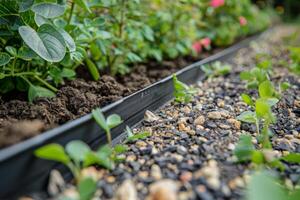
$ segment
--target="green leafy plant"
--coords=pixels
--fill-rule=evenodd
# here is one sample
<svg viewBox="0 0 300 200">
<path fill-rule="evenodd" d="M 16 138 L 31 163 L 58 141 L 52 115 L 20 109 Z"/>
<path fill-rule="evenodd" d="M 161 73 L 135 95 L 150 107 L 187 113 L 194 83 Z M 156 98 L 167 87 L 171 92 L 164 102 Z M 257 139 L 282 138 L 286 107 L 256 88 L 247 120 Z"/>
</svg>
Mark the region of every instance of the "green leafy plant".
<svg viewBox="0 0 300 200">
<path fill-rule="evenodd" d="M 228 74 L 232 70 L 232 66 L 228 64 L 226 64 L 222 63 L 218 61 L 208 65 L 203 65 L 202 64 L 201 69 L 205 72 L 206 76 L 211 77 L 222 76 Z"/>
<path fill-rule="evenodd" d="M 113 169 L 116 161 L 120 161 L 120 154 L 123 154 L 128 149 L 122 145 L 117 145 L 113 148 L 107 145 L 101 147 L 96 151 L 92 151 L 88 145 L 79 140 L 75 140 L 70 142 L 66 145 L 65 150 L 62 145 L 56 144 L 49 144 L 39 148 L 40 149 L 35 150 L 35 155 L 40 158 L 53 161 L 59 162 L 63 164 L 69 168 L 73 175 L 77 185 L 77 189 L 80 196 L 80 200 L 84 199 L 88 200 L 92 198 L 97 188 L 96 180 L 90 178 L 82 177 L 81 172 L 82 169 L 92 165 L 98 165 L 104 167 L 108 169 Z"/>
<path fill-rule="evenodd" d="M 21 91 L 28 91 L 28 97 L 29 101 L 33 101 L 36 97 L 54 97 L 57 90 L 50 81 L 54 80 L 55 84 L 62 83 L 62 78 L 72 78 L 76 75 L 73 71 L 66 76 L 64 72 L 72 70 L 66 68 L 67 66 L 61 65 L 66 57 L 70 56 L 73 61 L 79 62 L 74 55 L 78 54 L 74 40 L 66 30 L 56 25 L 55 21 L 60 20 L 65 13 L 65 4 L 51 2 L 29 1 L 3 0 L 0 6 L 0 30 L 1 34 L 0 45 L 0 75 L 1 93 L 6 93 L 15 89 Z M 56 66 L 60 70 L 63 75 L 58 79 L 58 74 L 48 73 Z"/>
<path fill-rule="evenodd" d="M 246 200 L 264 200 L 268 199 L 281 200 L 295 200 L 299 199 L 300 191 L 300 189 L 295 189 L 291 190 L 286 187 L 279 179 L 270 173 L 264 170 L 265 171 L 259 171 L 253 174 L 251 178 L 250 182 L 247 188 L 246 195 Z"/>
<path fill-rule="evenodd" d="M 287 155 L 279 157 L 280 156 L 275 156 L 271 149 L 258 149 L 258 151 L 252 143 L 252 137 L 249 135 L 241 135 L 239 139 L 239 141 L 235 149 L 234 150 L 234 154 L 237 158 L 239 162 L 243 163 L 244 162 L 251 162 L 259 166 L 266 165 L 270 167 L 277 168 L 283 171 L 285 168 L 283 164 L 283 162 L 293 163 L 296 164 L 300 163 L 300 154 L 298 153 L 290 153 Z"/>
<path fill-rule="evenodd" d="M 194 88 L 188 86 L 182 82 L 178 80 L 175 74 L 173 74 L 173 81 L 174 93 L 175 101 L 182 103 L 187 103 L 191 101 L 193 96 L 196 92 Z"/>
<path fill-rule="evenodd" d="M 292 62 L 289 66 L 288 64 L 288 69 L 292 72 L 298 75 L 300 74 L 300 47 L 289 47 L 288 49 L 290 54 L 290 58 Z"/>
<path fill-rule="evenodd" d="M 127 137 L 125 142 L 127 143 L 131 142 L 135 142 L 135 141 L 144 139 L 150 136 L 151 135 L 150 133 L 145 131 L 143 132 L 137 133 L 133 133 L 133 132 L 127 125 L 126 127 Z"/>
<path fill-rule="evenodd" d="M 254 68 L 253 68 L 249 71 L 244 71 L 240 73 L 240 79 L 243 80 L 247 81 L 246 87 L 249 88 L 254 89 L 258 88 L 259 85 L 265 81 L 269 80 L 269 75 L 270 71 L 269 70 L 271 69 L 269 60 L 264 60 L 266 61 L 263 61 Z"/>
<path fill-rule="evenodd" d="M 109 115 L 106 119 L 100 109 L 98 108 L 99 109 L 95 109 L 92 111 L 92 115 L 95 120 L 102 129 L 105 130 L 108 142 L 108 144 L 112 147 L 111 129 L 117 126 L 122 123 L 121 117 L 119 115 L 115 114 Z"/>
<path fill-rule="evenodd" d="M 238 120 L 249 123 L 255 123 L 258 134 L 260 134 L 260 123 L 264 123 L 261 131 L 262 135 L 262 143 L 265 148 L 270 148 L 271 146 L 270 142 L 269 141 L 269 136 L 271 133 L 269 126 L 276 121 L 276 118 L 272 112 L 271 107 L 275 105 L 278 101 L 278 99 L 274 97 L 276 94 L 275 90 L 271 82 L 267 80 L 266 80 L 259 85 L 259 94 L 260 98 L 259 98 L 254 102 L 251 97 L 246 94 L 242 94 L 242 98 L 245 103 L 251 107 L 254 111 L 246 111 L 240 114 L 237 118 Z"/>
</svg>

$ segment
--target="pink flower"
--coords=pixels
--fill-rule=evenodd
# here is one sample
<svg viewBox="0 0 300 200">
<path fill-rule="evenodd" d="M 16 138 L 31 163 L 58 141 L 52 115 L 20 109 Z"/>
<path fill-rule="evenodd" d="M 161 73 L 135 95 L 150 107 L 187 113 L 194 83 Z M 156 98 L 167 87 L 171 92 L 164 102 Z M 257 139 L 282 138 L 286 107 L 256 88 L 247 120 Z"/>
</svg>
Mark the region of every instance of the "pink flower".
<svg viewBox="0 0 300 200">
<path fill-rule="evenodd" d="M 200 42 L 203 47 L 207 49 L 210 48 L 211 43 L 211 39 L 207 37 L 202 39 L 201 38 Z"/>
<path fill-rule="evenodd" d="M 197 54 L 201 53 L 202 49 L 201 42 L 199 41 L 195 42 L 194 42 L 192 46 L 192 48 Z"/>
<path fill-rule="evenodd" d="M 210 6 L 216 8 L 217 8 L 224 5 L 225 4 L 225 0 L 211 0 L 210 2 Z"/>
<path fill-rule="evenodd" d="M 241 26 L 243 26 L 247 25 L 247 19 L 245 17 L 241 16 L 239 18 L 239 22 Z"/>
</svg>

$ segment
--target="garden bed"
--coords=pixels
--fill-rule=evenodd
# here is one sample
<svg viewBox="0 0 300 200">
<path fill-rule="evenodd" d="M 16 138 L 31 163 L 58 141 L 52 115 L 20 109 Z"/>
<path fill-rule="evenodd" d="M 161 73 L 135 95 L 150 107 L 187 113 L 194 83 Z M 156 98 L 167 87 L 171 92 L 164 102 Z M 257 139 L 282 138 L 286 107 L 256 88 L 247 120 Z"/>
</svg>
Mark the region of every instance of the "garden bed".
<svg viewBox="0 0 300 200">
<path fill-rule="evenodd" d="M 88 168 L 84 170 L 86 175 L 98 179 L 98 192 L 95 194 L 103 199 L 115 198 L 119 200 L 132 199 L 170 199 L 242 199 L 245 195 L 245 189 L 253 169 L 251 163 L 238 164 L 233 152 L 237 145 L 240 135 L 247 133 L 252 136 L 252 143 L 259 147 L 255 125 L 240 122 L 236 118 L 240 114 L 250 108 L 241 100 L 240 95 L 249 92 L 245 87 L 245 83 L 239 79 L 239 73 L 256 65 L 256 54 L 263 53 L 271 55 L 274 71 L 271 79 L 276 84 L 285 80 L 292 85 L 282 96 L 279 103 L 274 107 L 273 111 L 277 118 L 277 122 L 271 128 L 274 134 L 271 140 L 274 150 L 264 153 L 271 158 L 284 155 L 293 152 L 300 153 L 299 117 L 300 101 L 299 88 L 300 82 L 299 78 L 289 72 L 281 63 L 289 63 L 288 52 L 283 44 L 283 38 L 291 34 L 295 29 L 287 27 L 278 27 L 267 33 L 249 47 L 240 50 L 237 55 L 227 61 L 233 66 L 231 71 L 228 75 L 207 79 L 196 84 L 197 93 L 190 103 L 182 104 L 171 102 L 163 107 L 153 115 L 147 112 L 145 119 L 134 131 L 138 132 L 142 130 L 150 132 L 151 136 L 144 140 L 139 140 L 129 145 L 129 151 L 125 153 L 125 161 L 118 164 L 113 171 L 102 169 Z M 283 162 L 284 171 L 276 171 L 288 187 L 293 188 L 299 181 L 299 165 Z M 76 191 L 70 186 L 63 194 L 67 195 L 76 195 Z M 250 94 L 256 94 L 250 90 Z"/>
<path fill-rule="evenodd" d="M 99 107 L 103 107 L 123 98 L 156 82 L 164 78 L 198 60 L 209 56 L 222 50 L 216 49 L 211 52 L 203 54 L 199 58 L 191 57 L 179 58 L 175 60 L 165 61 L 161 63 L 155 62 L 146 63 L 135 66 L 132 72 L 125 76 L 120 76 L 114 77 L 110 75 L 102 75 L 99 81 L 91 81 L 92 78 L 83 67 L 78 69 L 79 78 L 71 81 L 67 81 L 65 85 L 60 87 L 56 97 L 52 98 L 40 98 L 32 104 L 27 101 L 26 93 L 12 93 L 0 96 L 0 148 L 6 147 L 35 136 L 50 129 L 54 128 L 67 122 L 89 114 L 93 108 Z"/>
</svg>

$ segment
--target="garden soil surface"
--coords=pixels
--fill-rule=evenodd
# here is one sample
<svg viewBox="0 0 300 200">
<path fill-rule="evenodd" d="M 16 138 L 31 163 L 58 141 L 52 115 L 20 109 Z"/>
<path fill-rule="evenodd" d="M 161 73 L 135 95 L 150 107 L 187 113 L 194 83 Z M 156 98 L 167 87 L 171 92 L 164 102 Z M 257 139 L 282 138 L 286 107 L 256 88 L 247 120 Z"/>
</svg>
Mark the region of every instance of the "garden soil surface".
<svg viewBox="0 0 300 200">
<path fill-rule="evenodd" d="M 66 81 L 65 85 L 60 87 L 56 97 L 51 99 L 45 98 L 40 98 L 31 105 L 27 100 L 27 93 L 22 94 L 14 92 L 0 97 L 0 148 L 8 146 L 34 136 L 46 130 L 53 128 L 66 122 L 80 117 L 91 112 L 93 108 L 105 106 L 109 104 L 133 93 L 163 78 L 196 61 L 196 58 L 188 57 L 190 58 L 180 58 L 170 61 L 164 61 L 161 63 L 151 62 L 134 66 L 131 73 L 123 76 L 113 77 L 109 75 L 102 75 L 99 81 L 91 81 L 91 78 L 84 67 L 77 69 L 78 78 L 71 81 Z M 217 49 L 209 53 L 203 53 L 197 60 L 202 59 L 221 50 Z"/>
<path fill-rule="evenodd" d="M 289 152 L 300 152 L 300 80 L 280 64 L 282 60 L 289 62 L 288 52 L 283 46 L 282 38 L 292 33 L 292 29 L 279 27 L 263 35 L 258 42 L 254 43 L 249 47 L 240 50 L 230 62 L 233 66 L 233 70 L 225 77 L 210 78 L 195 85 L 198 91 L 196 95 L 191 102 L 185 105 L 173 102 L 169 103 L 155 113 L 146 112 L 144 121 L 134 131 L 147 131 L 151 133 L 150 137 L 129 144 L 129 150 L 125 155 L 125 161 L 117 165 L 113 171 L 91 168 L 85 169 L 83 173 L 99 178 L 97 195 L 102 199 L 131 200 L 141 199 L 154 200 L 176 200 L 199 199 L 203 200 L 228 199 L 242 199 L 245 195 L 244 191 L 252 171 L 251 164 L 237 164 L 233 152 L 241 134 L 250 134 L 254 145 L 258 146 L 256 129 L 254 125 L 239 122 L 235 118 L 242 112 L 250 109 L 240 98 L 241 93 L 247 93 L 251 95 L 257 95 L 255 91 L 245 89 L 245 83 L 239 79 L 239 72 L 255 67 L 256 53 L 265 53 L 272 56 L 274 71 L 272 78 L 275 83 L 282 81 L 287 81 L 293 86 L 285 92 L 273 111 L 277 117 L 277 121 L 271 128 L 274 134 L 271 140 L 275 151 L 265 151 L 265 157 L 271 159 L 278 156 L 285 155 Z M 300 169 L 299 165 L 284 163 L 285 171 L 277 171 L 278 175 L 282 177 L 286 185 L 291 188 L 300 181 Z M 70 195 L 75 188 L 69 188 L 64 192 Z"/>
</svg>

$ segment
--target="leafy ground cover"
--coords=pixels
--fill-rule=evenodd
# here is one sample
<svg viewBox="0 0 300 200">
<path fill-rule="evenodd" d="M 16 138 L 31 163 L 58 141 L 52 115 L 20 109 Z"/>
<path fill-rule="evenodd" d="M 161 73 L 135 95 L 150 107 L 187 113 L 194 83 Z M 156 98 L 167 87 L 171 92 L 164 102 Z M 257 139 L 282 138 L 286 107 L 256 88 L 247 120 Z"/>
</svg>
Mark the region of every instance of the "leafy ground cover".
<svg viewBox="0 0 300 200">
<path fill-rule="evenodd" d="M 131 139 L 133 132 L 138 133 L 135 140 L 126 139 L 128 150 L 123 152 L 123 161 L 117 164 L 113 170 L 91 167 L 83 169 L 82 177 L 88 177 L 98 182 L 92 193 L 79 184 L 76 188 L 70 185 L 61 185 L 65 190 L 61 193 L 51 193 L 57 198 L 66 199 L 77 199 L 86 193 L 101 199 L 158 199 L 162 200 L 189 199 L 242 199 L 253 200 L 262 199 L 295 200 L 299 198 L 299 164 L 300 160 L 299 113 L 300 106 L 299 91 L 300 79 L 293 72 L 298 61 L 286 45 L 295 29 L 287 26 L 275 28 L 266 33 L 249 47 L 242 49 L 234 57 L 220 64 L 230 70 L 225 73 L 217 74 L 193 86 L 188 86 L 182 83 L 174 76 L 175 100 L 169 103 L 155 113 L 147 111 L 143 123 L 133 130 L 127 129 Z M 265 69 L 259 72 L 262 83 L 249 84 L 244 72 L 253 72 L 253 69 Z M 210 67 L 220 66 L 219 62 Z M 105 125 L 100 124 L 105 130 Z M 102 119 L 103 123 L 108 120 Z"/>
<path fill-rule="evenodd" d="M 80 0 L 68 1 L 18 1 L 4 0 L 0 7 L 0 136 L 1 146 L 7 146 L 33 136 L 45 130 L 88 113 L 94 108 L 106 105 L 175 72 L 179 68 L 185 66 L 195 60 L 205 57 L 209 50 L 229 45 L 238 39 L 265 29 L 271 22 L 270 12 L 260 10 L 249 1 L 238 1 L 210 0 L 203 1 L 187 0 L 183 1 L 139 0 L 84 1 Z M 37 120 L 33 122 L 21 121 L 15 128 L 11 125 L 21 120 Z M 24 126 L 31 128 L 24 132 Z"/>
</svg>

